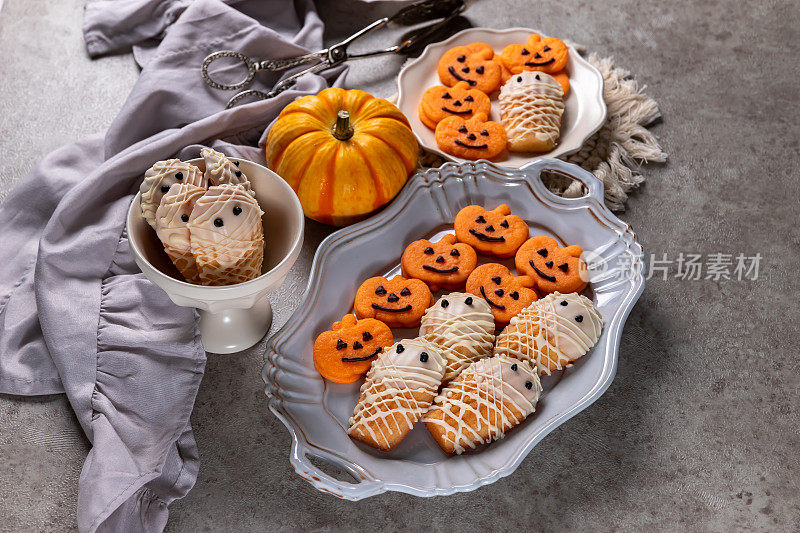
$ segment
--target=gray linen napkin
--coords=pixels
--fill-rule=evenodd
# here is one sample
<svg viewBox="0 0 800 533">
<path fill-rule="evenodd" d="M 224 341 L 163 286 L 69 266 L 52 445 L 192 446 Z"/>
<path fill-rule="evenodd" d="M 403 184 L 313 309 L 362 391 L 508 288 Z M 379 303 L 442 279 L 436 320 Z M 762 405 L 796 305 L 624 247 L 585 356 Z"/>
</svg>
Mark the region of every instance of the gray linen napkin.
<svg viewBox="0 0 800 533">
<path fill-rule="evenodd" d="M 251 0 L 226 4 L 217 0 L 87 0 L 84 33 L 91 56 L 112 52 L 132 46 L 143 72 L 109 131 L 56 151 L 43 159 L 0 205 L 0 393 L 35 395 L 65 392 L 92 447 L 81 473 L 78 491 L 78 523 L 80 531 L 163 531 L 171 502 L 186 495 L 195 482 L 200 463 L 189 420 L 206 362 L 198 334 L 196 311 L 174 305 L 163 291 L 148 281 L 132 260 L 124 227 L 125 214 L 145 170 L 159 159 L 198 157 L 201 144 L 211 145 L 229 154 L 264 163 L 263 144 L 265 129 L 292 99 L 343 82 L 343 70 L 301 78 L 295 88 L 272 99 L 222 111 L 230 95 L 204 86 L 198 68 L 206 54 L 221 48 L 236 49 L 257 57 L 290 57 L 322 47 L 322 26 L 311 1 Z M 280 76 L 260 74 L 254 87 L 267 90 Z"/>
</svg>

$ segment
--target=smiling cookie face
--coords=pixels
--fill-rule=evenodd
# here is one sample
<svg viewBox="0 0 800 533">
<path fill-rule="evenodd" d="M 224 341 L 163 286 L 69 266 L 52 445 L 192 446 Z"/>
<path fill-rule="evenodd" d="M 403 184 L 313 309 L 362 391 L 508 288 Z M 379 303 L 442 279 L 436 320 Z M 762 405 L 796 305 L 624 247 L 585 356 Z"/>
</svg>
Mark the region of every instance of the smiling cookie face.
<svg viewBox="0 0 800 533">
<path fill-rule="evenodd" d="M 490 112 L 491 104 L 489 97 L 480 90 L 471 88 L 467 82 L 459 82 L 450 88 L 439 86 L 432 87 L 425 92 L 420 102 L 419 109 L 420 120 L 431 129 L 435 129 L 438 122 L 449 116 L 460 116 L 465 119 L 470 118 L 477 112 L 488 114 Z"/>
<path fill-rule="evenodd" d="M 568 49 L 564 42 L 559 39 L 551 37 L 543 38 L 537 34 L 532 34 L 524 45 L 514 44 L 505 47 L 498 57 L 503 66 L 512 74 L 517 74 L 525 70 L 537 70 L 553 74 L 561 71 L 565 68 L 569 55 Z"/>
<path fill-rule="evenodd" d="M 536 288 L 540 295 L 545 295 L 557 291 L 563 293 L 580 292 L 585 288 L 588 282 L 588 272 L 585 262 L 580 258 L 582 251 L 580 246 L 574 245 L 562 248 L 555 239 L 545 236 L 537 236 L 531 238 L 522 245 L 515 256 L 515 264 L 518 272 L 529 276 L 534 279 Z"/>
<path fill-rule="evenodd" d="M 502 125 L 496 122 L 490 121 L 485 113 L 476 113 L 473 118 L 466 120 L 457 116 L 452 116 L 444 119 L 436 126 L 435 137 L 437 144 L 442 151 L 461 158 L 471 160 L 495 158 L 505 151 L 507 139 L 506 132 Z"/>
<path fill-rule="evenodd" d="M 429 288 L 423 281 L 416 279 L 407 279 L 401 276 L 395 276 L 390 280 L 380 276 L 371 278 L 363 282 L 356 293 L 354 308 L 356 316 L 361 319 L 366 318 L 376 318 L 391 327 L 415 327 L 420 324 L 420 320 L 425 311 L 433 302 L 433 296 Z"/>
<path fill-rule="evenodd" d="M 468 206 L 460 210 L 455 219 L 455 230 L 458 241 L 469 244 L 481 254 L 502 258 L 512 257 L 528 237 L 528 225 L 521 217 L 511 214 L 510 206 L 503 204 L 492 210 L 476 205 Z"/>
<path fill-rule="evenodd" d="M 528 276 L 514 276 L 505 265 L 497 263 L 489 263 L 477 267 L 469 277 L 466 286 L 468 292 L 484 298 L 490 306 L 497 328 L 502 328 L 518 313 L 537 299 L 537 295 L 533 289 L 534 281 Z"/>
<path fill-rule="evenodd" d="M 488 44 L 477 42 L 464 46 L 458 46 L 446 51 L 438 63 L 438 74 L 441 81 L 444 85 L 451 87 L 462 81 L 467 83 L 472 88 L 477 89 L 489 94 L 498 89 L 501 75 L 500 66 L 494 58 L 494 51 Z"/>
<path fill-rule="evenodd" d="M 369 369 L 373 361 L 383 349 L 393 343 L 393 336 L 389 327 L 382 322 L 369 318 L 359 320 L 353 315 L 349 314 L 344 316 L 340 322 L 335 322 L 330 330 L 320 334 L 315 341 L 313 350 L 315 367 L 324 378 L 337 383 L 352 383 L 361 378 Z"/>
<path fill-rule="evenodd" d="M 454 235 L 449 234 L 444 236 L 437 242 L 433 242 L 423 239 L 413 242 L 404 250 L 401 260 L 402 271 L 404 276 L 421 280 L 427 283 L 431 290 L 435 292 L 441 288 L 452 290 L 463 288 L 469 275 L 475 268 L 477 264 L 477 255 L 475 251 L 470 245 L 463 243 L 457 243 Z"/>
</svg>

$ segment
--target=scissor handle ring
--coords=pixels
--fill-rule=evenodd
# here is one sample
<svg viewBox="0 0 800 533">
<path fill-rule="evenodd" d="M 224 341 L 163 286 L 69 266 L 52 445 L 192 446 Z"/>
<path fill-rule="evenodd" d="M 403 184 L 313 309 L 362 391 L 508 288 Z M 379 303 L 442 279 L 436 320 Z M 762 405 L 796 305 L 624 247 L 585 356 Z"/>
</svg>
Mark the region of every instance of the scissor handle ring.
<svg viewBox="0 0 800 533">
<path fill-rule="evenodd" d="M 228 50 L 221 50 L 208 55 L 204 60 L 201 67 L 201 74 L 206 84 L 213 88 L 221 90 L 234 90 L 246 87 L 252 83 L 256 72 L 256 63 L 250 58 L 240 52 Z M 234 84 L 225 84 L 214 81 L 210 76 L 208 70 L 211 63 L 223 57 L 230 57 L 239 60 L 248 69 L 248 74 L 246 78 L 239 82 Z"/>
</svg>

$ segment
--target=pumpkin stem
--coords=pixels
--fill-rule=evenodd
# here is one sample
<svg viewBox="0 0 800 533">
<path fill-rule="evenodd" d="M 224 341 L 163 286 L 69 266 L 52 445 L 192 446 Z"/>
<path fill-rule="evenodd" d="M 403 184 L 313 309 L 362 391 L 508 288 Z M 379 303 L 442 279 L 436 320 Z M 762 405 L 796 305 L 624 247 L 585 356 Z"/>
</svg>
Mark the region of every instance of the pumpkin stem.
<svg viewBox="0 0 800 533">
<path fill-rule="evenodd" d="M 339 140 L 344 141 L 352 137 L 354 131 L 349 120 L 349 112 L 345 110 L 340 110 L 337 115 L 337 119 L 332 132 L 334 137 Z"/>
</svg>

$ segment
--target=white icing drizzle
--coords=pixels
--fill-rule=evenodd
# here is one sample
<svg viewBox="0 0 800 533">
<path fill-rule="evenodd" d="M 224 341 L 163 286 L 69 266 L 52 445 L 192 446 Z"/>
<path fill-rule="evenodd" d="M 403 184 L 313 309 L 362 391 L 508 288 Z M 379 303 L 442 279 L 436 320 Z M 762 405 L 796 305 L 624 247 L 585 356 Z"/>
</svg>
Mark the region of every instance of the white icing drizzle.
<svg viewBox="0 0 800 533">
<path fill-rule="evenodd" d="M 458 454 L 482 444 L 502 439 L 507 431 L 520 423 L 533 412 L 542 389 L 538 375 L 526 362 L 503 356 L 479 360 L 471 364 L 436 397 L 431 408 L 421 421 L 443 430 L 442 438 Z"/>
<path fill-rule="evenodd" d="M 513 151 L 546 151 L 555 146 L 560 134 L 561 118 L 564 110 L 563 93 L 561 86 L 553 77 L 546 73 L 535 71 L 525 71 L 512 77 L 502 86 L 499 97 L 501 121 L 507 132 L 509 149 Z"/>
<path fill-rule="evenodd" d="M 166 191 L 162 191 L 162 187 L 170 187 L 176 183 L 185 183 L 204 188 L 208 187 L 207 182 L 199 169 L 193 165 L 183 162 L 177 159 L 171 159 L 163 161 L 159 161 L 146 171 L 143 182 L 140 186 L 141 197 L 140 201 L 143 217 L 155 230 L 155 213 Z M 176 179 L 180 171 L 181 180 Z"/>
<path fill-rule="evenodd" d="M 386 432 L 385 428 L 396 428 L 403 435 L 411 430 L 420 417 L 428 410 L 442 381 L 446 365 L 446 359 L 436 346 L 420 338 L 400 340 L 384 351 L 374 360 L 360 389 L 359 400 L 349 421 L 350 426 L 348 433 L 352 435 L 359 433 L 369 435 L 372 441 L 388 448 L 396 435 Z M 427 353 L 427 359 L 422 362 L 422 352 Z M 400 354 L 397 348 L 402 345 Z"/>
<path fill-rule="evenodd" d="M 485 300 L 471 294 L 454 292 L 444 296 L 426 311 L 422 318 L 419 332 L 420 336 L 437 345 L 447 358 L 447 370 L 443 381 L 450 381 L 472 362 L 492 355 L 495 325 L 491 309 Z M 471 305 L 466 303 L 469 298 Z M 441 306 L 446 301 L 446 307 Z"/>
<path fill-rule="evenodd" d="M 190 251 L 190 233 L 186 222 L 182 219 L 183 215 L 189 216 L 192 211 L 197 200 L 207 191 L 203 188 L 192 184 L 178 182 L 172 185 L 168 192 L 164 194 L 155 214 L 155 231 L 165 247 L 169 246 L 179 251 Z"/>
<path fill-rule="evenodd" d="M 246 175 L 226 156 L 222 153 L 206 147 L 201 149 L 201 154 L 205 163 L 205 177 L 211 184 L 216 185 L 228 184 L 237 185 L 242 185 L 248 192 L 252 193 L 252 187 Z"/>
<path fill-rule="evenodd" d="M 494 355 L 505 355 L 527 361 L 535 365 L 539 374 L 549 374 L 554 370 L 560 370 L 588 352 L 590 348 L 596 344 L 601 334 L 603 323 L 600 313 L 589 299 L 577 293 L 562 294 L 555 292 L 533 303 L 515 316 L 497 338 Z"/>
</svg>

